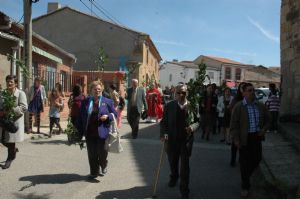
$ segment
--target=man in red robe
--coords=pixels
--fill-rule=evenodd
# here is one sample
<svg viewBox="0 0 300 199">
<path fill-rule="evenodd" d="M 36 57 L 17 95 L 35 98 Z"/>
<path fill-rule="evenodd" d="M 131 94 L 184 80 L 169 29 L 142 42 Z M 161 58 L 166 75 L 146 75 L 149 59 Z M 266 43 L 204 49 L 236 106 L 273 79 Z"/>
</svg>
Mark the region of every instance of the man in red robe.
<svg viewBox="0 0 300 199">
<path fill-rule="evenodd" d="M 153 84 L 151 84 L 150 87 L 146 93 L 146 99 L 148 107 L 148 112 L 147 110 L 148 116 L 148 122 L 158 122 L 158 120 L 162 118 L 163 113 L 162 106 L 162 97 L 158 89 L 155 88 Z"/>
</svg>

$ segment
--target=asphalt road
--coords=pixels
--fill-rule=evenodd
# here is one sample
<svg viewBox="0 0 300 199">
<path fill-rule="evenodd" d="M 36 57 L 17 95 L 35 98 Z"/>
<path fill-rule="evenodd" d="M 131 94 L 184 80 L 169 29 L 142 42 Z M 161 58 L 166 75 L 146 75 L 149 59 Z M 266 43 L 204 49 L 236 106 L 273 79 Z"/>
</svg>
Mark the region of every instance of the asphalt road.
<svg viewBox="0 0 300 199">
<path fill-rule="evenodd" d="M 19 152 L 16 159 L 8 170 L 0 170 L 0 199 L 11 199 L 15 198 L 34 199 L 44 199 L 53 198 L 57 199 L 72 198 L 77 199 L 87 198 L 110 199 L 138 199 L 151 198 L 155 172 L 158 165 L 160 153 L 162 145 L 159 139 L 159 126 L 155 124 L 140 123 L 140 131 L 138 139 L 132 140 L 130 134 L 130 128 L 124 118 L 121 130 L 122 140 L 124 151 L 119 154 L 109 154 L 109 161 L 108 172 L 106 176 L 97 178 L 97 181 L 88 181 L 87 176 L 89 173 L 89 169 L 86 149 L 80 150 L 79 146 L 67 146 L 65 135 L 57 135 L 50 138 L 44 135 L 34 135 L 34 139 L 28 139 L 22 143 L 18 143 Z M 190 180 L 191 198 L 196 199 L 236 199 L 240 198 L 240 183 L 239 170 L 238 166 L 234 168 L 229 166 L 229 146 L 219 142 L 219 135 L 214 135 L 209 142 L 200 139 L 200 132 L 197 133 L 191 160 L 191 175 Z M 175 199 L 180 198 L 179 187 L 171 188 L 167 187 L 169 173 L 167 161 L 165 156 L 157 189 L 157 198 L 168 199 Z M 261 199 L 276 198 L 264 183 L 257 172 L 250 198 Z M 6 149 L 0 146 L 0 162 L 6 160 Z M 47 129 L 42 130 L 46 133 Z"/>
</svg>

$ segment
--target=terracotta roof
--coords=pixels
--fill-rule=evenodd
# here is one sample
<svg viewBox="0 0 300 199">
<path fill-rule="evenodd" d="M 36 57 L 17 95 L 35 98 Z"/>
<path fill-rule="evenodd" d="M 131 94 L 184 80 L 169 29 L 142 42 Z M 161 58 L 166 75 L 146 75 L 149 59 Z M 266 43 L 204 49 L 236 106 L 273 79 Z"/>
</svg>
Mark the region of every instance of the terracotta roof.
<svg viewBox="0 0 300 199">
<path fill-rule="evenodd" d="M 189 68 L 193 68 L 198 69 L 198 65 L 193 62 L 187 61 L 183 61 L 179 62 L 166 62 L 168 63 L 177 65 Z M 217 69 L 217 68 L 209 66 L 207 66 L 207 69 Z"/>
<path fill-rule="evenodd" d="M 235 61 L 225 58 L 220 57 L 208 56 L 203 55 L 203 57 L 204 57 L 218 61 L 223 63 L 234 64 L 243 65 L 245 64 Z"/>
</svg>

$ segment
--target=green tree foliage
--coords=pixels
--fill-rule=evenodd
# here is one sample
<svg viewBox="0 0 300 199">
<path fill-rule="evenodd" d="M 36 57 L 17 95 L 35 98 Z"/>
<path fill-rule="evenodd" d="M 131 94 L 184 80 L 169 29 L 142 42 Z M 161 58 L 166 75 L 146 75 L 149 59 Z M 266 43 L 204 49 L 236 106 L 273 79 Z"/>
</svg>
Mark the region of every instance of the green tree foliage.
<svg viewBox="0 0 300 199">
<path fill-rule="evenodd" d="M 14 121 L 16 117 L 15 113 L 14 113 L 13 109 L 15 105 L 16 97 L 9 92 L 10 91 L 6 90 L 7 89 L 1 91 L 1 97 L 3 101 L 2 106 L 3 111 L 6 112 L 5 117 L 6 120 L 9 120 Z"/>
<path fill-rule="evenodd" d="M 107 63 L 108 61 L 108 57 L 106 53 L 105 52 L 103 47 L 100 47 L 98 51 L 98 53 L 97 57 L 95 61 L 97 68 L 98 71 L 102 72 L 104 71 L 104 67 Z"/>
<path fill-rule="evenodd" d="M 23 61 L 13 57 L 12 55 L 8 54 L 7 53 L 7 57 L 8 61 L 14 61 L 16 62 L 16 66 L 18 66 L 20 70 L 20 71 L 23 75 L 24 77 L 28 78 L 32 78 L 30 74 L 30 73 L 29 69 L 28 69 Z"/>
<path fill-rule="evenodd" d="M 187 83 L 188 89 L 188 94 L 187 98 L 190 104 L 188 111 L 188 117 L 187 119 L 189 124 L 190 124 L 194 121 L 194 117 L 198 115 L 199 106 L 198 106 L 202 99 L 201 91 L 204 89 L 204 82 L 206 77 L 206 65 L 203 63 L 202 63 L 198 65 L 199 70 L 197 71 L 197 75 L 196 79 L 189 79 L 191 80 Z"/>
</svg>

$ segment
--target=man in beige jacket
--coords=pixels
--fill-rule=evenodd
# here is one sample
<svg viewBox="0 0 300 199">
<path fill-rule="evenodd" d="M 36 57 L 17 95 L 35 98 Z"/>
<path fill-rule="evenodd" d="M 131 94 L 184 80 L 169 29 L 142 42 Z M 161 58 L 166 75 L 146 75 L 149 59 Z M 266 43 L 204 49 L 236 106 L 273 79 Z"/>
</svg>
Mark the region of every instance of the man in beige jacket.
<svg viewBox="0 0 300 199">
<path fill-rule="evenodd" d="M 250 178 L 255 169 L 257 168 L 261 160 L 262 156 L 262 147 L 261 142 L 264 138 L 265 133 L 269 127 L 269 114 L 267 110 L 263 104 L 258 102 L 255 97 L 255 91 L 253 85 L 249 83 L 245 83 L 242 88 L 243 91 L 244 99 L 236 104 L 233 109 L 232 115 L 231 117 L 230 132 L 233 138 L 233 142 L 239 150 L 240 155 L 239 159 L 242 185 L 241 197 L 247 197 L 249 193 L 250 185 Z"/>
</svg>

